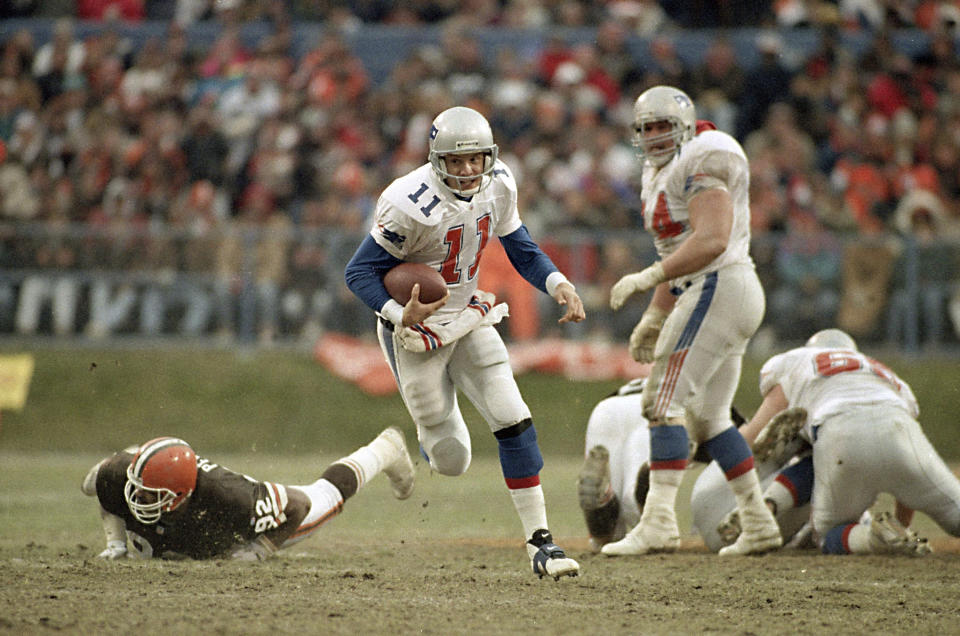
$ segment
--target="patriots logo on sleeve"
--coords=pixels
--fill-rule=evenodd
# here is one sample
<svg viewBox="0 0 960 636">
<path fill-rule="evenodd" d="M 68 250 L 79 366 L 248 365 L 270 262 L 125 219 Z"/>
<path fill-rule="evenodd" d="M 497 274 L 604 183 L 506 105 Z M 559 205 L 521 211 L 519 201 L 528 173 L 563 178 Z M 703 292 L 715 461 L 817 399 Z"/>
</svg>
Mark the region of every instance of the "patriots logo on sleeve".
<svg viewBox="0 0 960 636">
<path fill-rule="evenodd" d="M 684 192 L 689 195 L 693 194 L 698 192 L 715 186 L 718 180 L 711 175 L 703 173 L 697 173 L 687 177 L 684 184 Z"/>
<path fill-rule="evenodd" d="M 406 239 L 406 236 L 393 231 L 389 229 L 382 224 L 378 224 L 378 228 L 382 236 L 391 243 L 399 247 L 402 246 Z"/>
</svg>

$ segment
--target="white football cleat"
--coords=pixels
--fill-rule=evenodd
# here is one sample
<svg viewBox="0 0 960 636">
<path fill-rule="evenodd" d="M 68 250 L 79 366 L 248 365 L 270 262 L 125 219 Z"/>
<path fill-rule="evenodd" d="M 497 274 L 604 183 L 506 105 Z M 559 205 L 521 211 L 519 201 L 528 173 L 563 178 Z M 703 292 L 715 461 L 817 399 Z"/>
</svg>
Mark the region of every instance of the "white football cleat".
<svg viewBox="0 0 960 636">
<path fill-rule="evenodd" d="M 402 500 L 410 497 L 414 490 L 415 480 L 414 466 L 408 452 L 403 433 L 399 428 L 392 426 L 379 433 L 378 439 L 383 439 L 389 442 L 396 452 L 394 458 L 384 466 L 383 471 L 390 480 L 393 493 L 396 498 Z"/>
<path fill-rule="evenodd" d="M 576 577 L 579 573 L 579 564 L 574 559 L 567 557 L 564 551 L 558 546 L 553 543 L 552 535 L 545 529 L 537 529 L 526 543 L 533 570 L 539 577 L 550 576 L 557 580 L 564 576 Z"/>
<path fill-rule="evenodd" d="M 719 556 L 730 556 L 762 554 L 782 547 L 782 539 L 778 527 L 773 530 L 759 533 L 741 533 L 736 542 L 719 550 Z"/>
<path fill-rule="evenodd" d="M 905 527 L 894 517 L 890 513 L 885 511 L 873 518 L 870 525 L 870 545 L 874 553 L 885 553 L 904 554 L 910 556 L 923 556 L 929 554 L 933 551 L 926 539 L 918 537 L 915 532 Z"/>
<path fill-rule="evenodd" d="M 88 496 L 96 496 L 96 482 L 99 469 L 106 459 L 99 462 L 90 469 L 86 475 L 81 485 L 81 491 Z"/>
<path fill-rule="evenodd" d="M 661 552 L 674 552 L 680 547 L 679 531 L 675 516 L 671 510 L 671 515 L 659 515 L 659 519 L 651 514 L 645 518 L 641 516 L 641 521 L 619 541 L 608 543 L 600 549 L 603 554 L 609 556 L 627 556 Z"/>
<path fill-rule="evenodd" d="M 761 554 L 781 547 L 783 542 L 779 527 L 774 517 L 765 502 L 761 500 L 738 510 L 738 519 L 741 531 L 735 542 L 719 550 L 718 555 L 723 556 L 728 556 Z"/>
</svg>

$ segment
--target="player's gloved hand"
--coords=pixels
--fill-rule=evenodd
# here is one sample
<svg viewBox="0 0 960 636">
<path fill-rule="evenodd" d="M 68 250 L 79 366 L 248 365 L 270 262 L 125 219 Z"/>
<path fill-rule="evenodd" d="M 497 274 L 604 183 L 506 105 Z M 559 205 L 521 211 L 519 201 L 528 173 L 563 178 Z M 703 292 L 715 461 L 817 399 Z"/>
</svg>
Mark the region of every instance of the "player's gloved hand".
<svg viewBox="0 0 960 636">
<path fill-rule="evenodd" d="M 106 549 L 101 552 L 97 557 L 101 559 L 112 560 L 122 559 L 127 557 L 127 548 L 126 541 L 116 540 L 109 540 Z"/>
<path fill-rule="evenodd" d="M 802 450 L 806 443 L 799 435 L 806 422 L 807 410 L 801 407 L 791 407 L 777 413 L 760 432 L 754 442 L 752 449 L 756 463 L 762 463 L 768 461 L 772 461 L 778 464 L 782 464 L 791 457 Z"/>
<path fill-rule="evenodd" d="M 653 361 L 657 341 L 663 324 L 669 313 L 651 304 L 644 313 L 641 319 L 632 331 L 629 342 L 629 351 L 634 360 L 643 363 L 648 363 Z"/>
<path fill-rule="evenodd" d="M 639 272 L 623 276 L 611 289 L 610 298 L 610 305 L 613 310 L 619 310 L 630 296 L 636 293 L 645 292 L 655 287 L 666 279 L 661 260 Z"/>
<path fill-rule="evenodd" d="M 496 299 L 495 295 L 478 289 L 468 306 L 447 322 L 427 325 L 422 323 L 409 327 L 398 329 L 396 333 L 402 347 L 406 350 L 416 352 L 432 351 L 456 341 L 469 333 L 479 325 L 493 325 L 498 323 L 509 314 L 509 306 L 505 303 L 495 304 Z"/>
</svg>

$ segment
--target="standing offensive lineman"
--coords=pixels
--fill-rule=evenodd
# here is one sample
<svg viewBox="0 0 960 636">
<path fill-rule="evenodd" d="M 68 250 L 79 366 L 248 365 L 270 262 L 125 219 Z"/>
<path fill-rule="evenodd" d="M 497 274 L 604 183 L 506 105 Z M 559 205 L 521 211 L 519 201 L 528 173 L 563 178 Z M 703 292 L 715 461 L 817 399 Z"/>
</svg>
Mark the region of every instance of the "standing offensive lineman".
<svg viewBox="0 0 960 636">
<path fill-rule="evenodd" d="M 630 354 L 638 361 L 655 363 L 643 393 L 643 414 L 650 423 L 651 483 L 640 521 L 623 540 L 603 546 L 602 553 L 612 556 L 676 550 L 680 543 L 674 502 L 688 459 L 688 434 L 718 462 L 735 495 L 743 531 L 735 543 L 720 550 L 720 555 L 762 553 L 783 544 L 778 526 L 763 500 L 751 450 L 730 420 L 730 406 L 739 381 L 742 359 L 747 343 L 761 323 L 765 307 L 764 295 L 750 255 L 749 165 L 740 144 L 707 122 L 697 123 L 694 105 L 687 95 L 674 87 L 656 86 L 642 93 L 635 102 L 635 145 L 642 160 L 642 209 L 645 229 L 652 234 L 660 260 L 640 272 L 623 276 L 611 290 L 611 307 L 617 311 L 631 295 L 654 289 L 652 300 L 630 337 Z"/>
<path fill-rule="evenodd" d="M 391 426 L 370 443 L 327 467 L 321 478 L 308 485 L 292 486 L 257 480 L 196 456 L 189 443 L 175 437 L 160 437 L 122 451 L 102 460 L 89 471 L 81 487 L 85 495 L 97 497 L 108 547 L 98 556 L 109 559 L 162 557 L 202 559 L 224 557 L 246 560 L 264 560 L 278 550 L 302 541 L 343 509 L 344 502 L 381 471 L 389 477 L 395 497 L 406 500 L 414 489 L 414 470 L 401 430 Z"/>
<path fill-rule="evenodd" d="M 429 142 L 429 162 L 391 183 L 378 200 L 373 227 L 346 267 L 346 285 L 379 315 L 378 335 L 405 404 L 416 425 L 421 449 L 434 471 L 454 477 L 465 472 L 471 460 L 471 439 L 457 402 L 457 390 L 462 391 L 485 419 L 498 442 L 502 471 L 525 534 L 528 552 L 535 574 L 556 577 L 578 574 L 579 565 L 552 542 L 539 475 L 543 462 L 531 416 L 513 377 L 505 346 L 493 325 L 505 314 L 505 305 L 492 306 L 491 295 L 477 290 L 477 277 L 483 250 L 491 236 L 498 236 L 514 268 L 531 284 L 552 296 L 566 310 L 559 322 L 579 322 L 585 318 L 582 302 L 571 284 L 531 238 L 517 211 L 517 185 L 509 168 L 497 158 L 498 150 L 487 120 L 475 110 L 458 106 L 440 113 L 433 122 Z M 421 304 L 417 284 L 405 307 L 390 297 L 381 279 L 390 268 L 404 261 L 424 263 L 439 270 L 447 284 L 448 296 L 433 303 Z"/>
</svg>

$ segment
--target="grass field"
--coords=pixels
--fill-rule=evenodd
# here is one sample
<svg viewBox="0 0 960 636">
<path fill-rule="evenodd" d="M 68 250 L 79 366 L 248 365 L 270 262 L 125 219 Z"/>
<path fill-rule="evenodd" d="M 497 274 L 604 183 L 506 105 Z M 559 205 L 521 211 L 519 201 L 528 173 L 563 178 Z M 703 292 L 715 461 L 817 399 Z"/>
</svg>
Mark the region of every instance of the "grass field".
<svg viewBox="0 0 960 636">
<path fill-rule="evenodd" d="M 5 412 L 0 427 L 0 449 L 41 451 L 62 450 L 104 453 L 161 434 L 184 436 L 204 452 L 305 454 L 358 446 L 387 425 L 412 426 L 398 395 L 373 398 L 327 372 L 306 353 L 295 351 L 162 350 L 158 349 L 111 350 L 42 348 L 33 350 L 36 366 L 27 405 L 22 412 Z M 622 383 L 618 381 L 574 381 L 553 375 L 525 374 L 517 379 L 534 416 L 544 454 L 579 454 L 587 418 L 595 403 Z M 946 460 L 960 461 L 957 414 L 960 410 L 960 358 L 892 358 L 885 355 L 882 359 L 912 385 L 922 408 L 921 421 L 929 438 Z M 757 380 L 762 359 L 745 361 L 735 405 L 749 416 L 759 403 Z M 496 453 L 496 447 L 484 424 L 466 400 L 461 400 L 478 455 Z M 0 344 L 0 353 L 30 353 L 22 347 Z"/>
<path fill-rule="evenodd" d="M 23 413 L 3 413 L 0 442 L 0 633 L 171 633 L 446 634 L 827 633 L 959 633 L 955 613 L 960 592 L 958 543 L 920 514 L 914 524 L 938 550 L 925 559 L 885 557 L 844 558 L 785 551 L 760 557 L 726 560 L 709 553 L 689 530 L 688 494 L 694 471 L 687 475 L 679 506 L 684 543 L 679 554 L 613 560 L 589 553 L 575 492 L 584 425 L 592 405 L 619 382 L 578 383 L 547 376 L 522 376 L 519 381 L 535 416 L 547 464 L 542 474 L 551 525 L 557 542 L 582 563 L 582 577 L 563 581 L 539 580 L 529 571 L 518 523 L 500 473 L 493 440 L 468 406 L 476 457 L 466 476 L 439 477 L 418 461 L 416 493 L 404 503 L 392 499 L 386 479 L 377 478 L 348 502 L 343 514 L 303 543 L 265 563 L 195 562 L 103 562 L 94 558 L 104 545 L 95 503 L 78 490 L 85 471 L 104 454 L 160 433 L 181 435 L 219 463 L 260 478 L 295 484 L 315 479 L 327 464 L 369 440 L 386 425 L 399 424 L 413 444 L 413 429 L 397 397 L 371 398 L 333 377 L 301 354 L 278 352 L 241 356 L 225 351 L 39 351 L 28 404 Z M 956 460 L 957 362 L 943 360 L 891 365 L 915 386 L 935 443 L 947 459 Z M 756 362 L 746 367 L 738 401 L 747 413 L 755 407 Z"/>
</svg>

